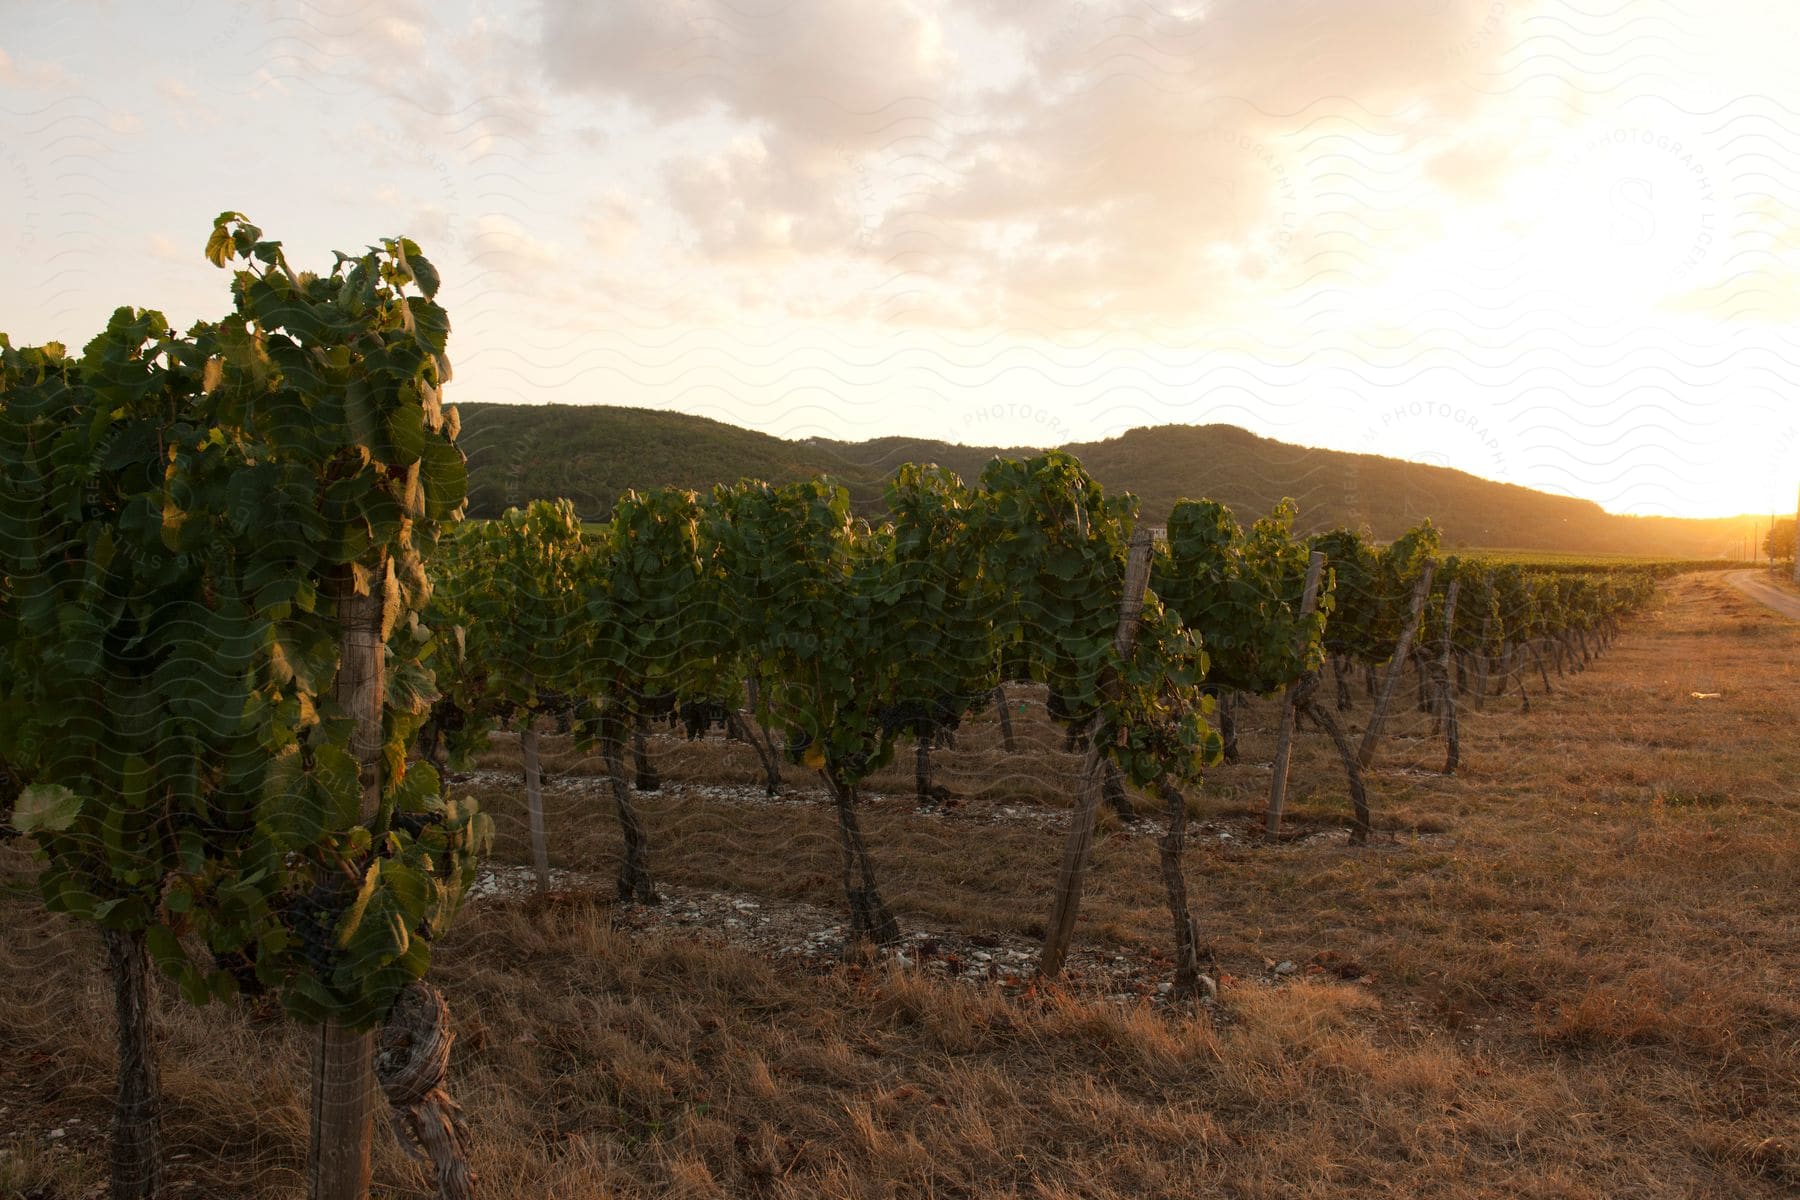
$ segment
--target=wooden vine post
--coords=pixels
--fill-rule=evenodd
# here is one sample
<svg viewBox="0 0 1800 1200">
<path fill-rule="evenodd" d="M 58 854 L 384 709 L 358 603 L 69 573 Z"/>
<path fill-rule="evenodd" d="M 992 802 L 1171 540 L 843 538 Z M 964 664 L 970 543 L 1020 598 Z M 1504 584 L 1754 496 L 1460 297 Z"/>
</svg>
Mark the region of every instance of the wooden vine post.
<svg viewBox="0 0 1800 1200">
<path fill-rule="evenodd" d="M 1279 721 L 1268 808 L 1266 816 L 1266 833 L 1272 840 L 1278 835 L 1285 802 L 1297 712 L 1296 699 L 1300 681 L 1285 689 Z M 1299 618 L 1302 624 L 1311 616 L 1317 601 L 1319 586 L 1326 557 L 1325 552 L 1314 550 L 1309 557 Z"/>
<path fill-rule="evenodd" d="M 319 1025 L 312 1069 L 308 1181 L 311 1200 L 338 1200 L 367 1197 L 370 1185 L 370 1154 L 377 1089 L 373 1066 L 377 1033 L 372 1028 L 360 1032 L 330 1016 Z M 340 660 L 334 688 L 336 702 L 355 722 L 348 747 L 358 766 L 363 822 L 373 821 L 380 806 L 382 791 L 383 708 L 385 691 L 384 602 L 388 562 L 384 551 L 374 563 L 351 566 L 339 594 Z"/>
<path fill-rule="evenodd" d="M 1039 965 L 1039 975 L 1051 979 L 1060 973 L 1069 948 L 1094 835 L 1096 815 L 1104 794 L 1106 754 L 1103 746 L 1091 739 L 1082 770 L 1080 791 L 1070 825 Z M 1152 536 L 1147 527 L 1136 527 L 1129 546 L 1114 647 L 1121 662 L 1129 659 L 1149 580 Z"/>
<path fill-rule="evenodd" d="M 1380 686 L 1358 753 L 1358 763 L 1365 768 L 1370 767 L 1386 715 L 1406 664 L 1419 626 L 1434 572 L 1434 563 L 1427 559 L 1412 595 L 1409 615 Z"/>
<path fill-rule="evenodd" d="M 1444 624 L 1439 668 L 1440 674 L 1439 687 L 1447 740 L 1447 753 L 1444 774 L 1454 774 L 1460 759 L 1460 735 L 1456 692 L 1451 675 L 1454 640 L 1453 635 L 1460 584 L 1460 579 L 1452 579 L 1448 587 L 1444 604 Z"/>
<path fill-rule="evenodd" d="M 1016 745 L 1006 691 L 1003 682 L 995 685 L 992 698 L 995 704 L 1002 736 L 1003 749 L 1010 753 L 1016 751 Z"/>
<path fill-rule="evenodd" d="M 541 761 L 539 735 L 536 726 L 536 706 L 532 703 L 521 710 L 520 742 L 527 796 L 528 818 L 534 869 L 538 892 L 547 892 L 550 887 L 546 821 L 543 803 Z M 527 688 L 533 686 L 528 675 Z"/>
<path fill-rule="evenodd" d="M 1484 574 L 1482 582 L 1482 596 L 1484 607 L 1479 646 L 1476 657 L 1476 685 L 1474 691 L 1477 709 L 1484 709 L 1490 686 L 1489 679 L 1491 663 L 1491 641 L 1493 630 L 1493 609 L 1494 575 L 1490 570 Z"/>
</svg>

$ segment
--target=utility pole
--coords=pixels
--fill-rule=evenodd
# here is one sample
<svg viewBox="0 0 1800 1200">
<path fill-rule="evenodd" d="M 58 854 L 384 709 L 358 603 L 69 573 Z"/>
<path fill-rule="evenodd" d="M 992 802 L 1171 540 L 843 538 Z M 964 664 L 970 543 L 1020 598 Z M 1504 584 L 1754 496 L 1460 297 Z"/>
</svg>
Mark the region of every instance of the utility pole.
<svg viewBox="0 0 1800 1200">
<path fill-rule="evenodd" d="M 1800 583 L 1800 500 L 1797 500 L 1796 508 L 1795 547 L 1793 557 L 1793 578 L 1796 583 Z"/>
</svg>

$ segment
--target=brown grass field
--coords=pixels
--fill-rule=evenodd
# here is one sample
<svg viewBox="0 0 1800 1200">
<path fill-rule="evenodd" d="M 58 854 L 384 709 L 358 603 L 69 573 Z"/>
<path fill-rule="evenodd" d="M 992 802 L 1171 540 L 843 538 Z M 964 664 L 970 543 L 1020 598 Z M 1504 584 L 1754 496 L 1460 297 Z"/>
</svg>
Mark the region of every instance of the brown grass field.
<svg viewBox="0 0 1800 1200">
<path fill-rule="evenodd" d="M 431 968 L 459 1023 L 451 1087 L 471 1118 L 484 1197 L 1355 1197 L 1732 1198 L 1800 1195 L 1800 743 L 1800 629 L 1711 578 L 1683 576 L 1585 673 L 1465 714 L 1462 773 L 1445 778 L 1427 716 L 1402 708 L 1371 781 L 1379 836 L 1365 849 L 1347 845 L 1343 778 L 1322 734 L 1305 731 L 1292 774 L 1290 838 L 1270 846 L 1252 834 L 1267 791 L 1274 704 L 1250 707 L 1240 765 L 1218 768 L 1189 800 L 1197 821 L 1186 866 L 1194 909 L 1221 983 L 1218 1004 L 1187 1012 L 1159 1001 L 1168 934 L 1151 819 L 1135 832 L 1104 813 L 1067 986 L 1040 987 L 971 967 L 972 947 L 1033 947 L 1045 916 L 1077 766 L 1035 704 L 1020 719 L 1022 752 L 1004 754 L 990 712 L 939 755 L 940 779 L 965 798 L 946 814 L 915 811 L 909 746 L 873 785 L 863 818 L 889 900 L 913 939 L 908 961 L 839 962 L 828 932 L 842 911 L 834 825 L 813 784 L 789 766 L 794 801 L 771 805 L 696 789 L 751 784 L 755 762 L 746 747 L 655 739 L 665 788 L 640 797 L 671 916 L 617 908 L 610 893 L 617 827 L 591 761 L 550 738 L 552 860 L 577 883 L 544 899 L 488 897 L 470 904 Z M 15 843 L 0 857 L 0 1197 L 102 1195 L 113 1066 L 110 1003 L 97 936 L 37 904 L 28 852 Z M 178 1196 L 287 1196 L 299 1191 L 305 1157 L 307 1033 L 252 1005 L 194 1011 L 164 997 L 166 1128 Z M 517 754 L 496 740 L 474 788 L 496 816 L 500 862 L 527 860 Z M 377 1194 L 430 1194 L 378 1121 Z"/>
</svg>

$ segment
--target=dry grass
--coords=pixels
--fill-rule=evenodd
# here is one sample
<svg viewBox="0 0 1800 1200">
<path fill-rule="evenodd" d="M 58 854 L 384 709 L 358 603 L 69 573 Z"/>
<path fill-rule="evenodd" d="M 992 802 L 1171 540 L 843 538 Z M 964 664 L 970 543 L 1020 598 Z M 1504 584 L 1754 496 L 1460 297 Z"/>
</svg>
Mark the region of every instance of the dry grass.
<svg viewBox="0 0 1800 1200">
<path fill-rule="evenodd" d="M 1381 839 L 1362 851 L 1344 845 L 1343 781 L 1322 737 L 1309 731 L 1296 760 L 1290 812 L 1304 838 L 1273 846 L 1200 836 L 1186 864 L 1202 934 L 1230 979 L 1217 1008 L 1190 1016 L 1092 995 L 951 984 L 882 966 L 805 971 L 710 938 L 618 932 L 605 894 L 483 904 L 468 911 L 433 966 L 462 1028 L 452 1086 L 473 1117 L 487 1196 L 1024 1197 L 1775 1197 L 1800 1188 L 1800 798 L 1792 721 L 1800 696 L 1800 630 L 1712 579 L 1685 578 L 1598 663 L 1518 713 L 1517 695 L 1465 714 L 1463 773 L 1445 779 L 1426 717 L 1403 711 L 1372 782 Z M 945 816 L 913 811 L 909 755 L 875 782 L 866 825 L 891 902 L 910 926 L 1031 936 L 1041 925 L 1062 834 L 1054 820 L 1001 819 L 997 810 L 1063 807 L 1076 766 L 1037 713 L 1018 722 L 1031 747 L 1008 756 L 988 718 L 940 757 L 942 780 L 968 799 Z M 0 855 L 6 935 L 0 965 L 0 1195 L 83 1196 L 103 1178 L 112 1035 L 95 937 L 36 908 L 18 850 Z M 305 1048 L 302 1033 L 247 1011 L 167 1009 L 165 1075 L 176 1175 L 198 1195 L 290 1195 L 303 1159 Z M 761 805 L 696 796 L 694 788 L 755 780 L 748 749 L 657 739 L 665 790 L 642 799 L 660 880 L 833 909 L 840 903 L 834 832 L 822 804 Z M 1155 955 L 1167 934 L 1152 839 L 1116 833 L 1099 840 L 1079 936 Z M 617 849 L 609 796 L 578 777 L 596 768 L 552 739 L 550 815 L 557 864 L 607 872 Z M 1266 793 L 1273 707 L 1246 714 L 1242 765 L 1217 770 L 1191 807 L 1210 828 L 1245 831 Z M 500 858 L 526 859 L 516 754 L 497 742 L 480 789 L 500 821 Z M 422 1196 L 420 1175 L 382 1137 L 376 1173 L 387 1194 Z M 1324 967 L 1278 981 L 1266 964 L 1285 959 Z"/>
</svg>

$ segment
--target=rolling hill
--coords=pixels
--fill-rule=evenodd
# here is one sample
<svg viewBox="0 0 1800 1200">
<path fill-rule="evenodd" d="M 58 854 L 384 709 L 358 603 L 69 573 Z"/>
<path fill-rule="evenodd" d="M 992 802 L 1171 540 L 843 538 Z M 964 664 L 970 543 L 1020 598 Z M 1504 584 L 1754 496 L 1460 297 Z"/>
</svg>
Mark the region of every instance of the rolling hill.
<svg viewBox="0 0 1800 1200">
<path fill-rule="evenodd" d="M 1108 489 L 1135 492 L 1145 518 L 1159 524 L 1177 499 L 1203 496 L 1221 500 L 1245 522 L 1267 511 L 1285 495 L 1300 504 L 1300 528 L 1309 532 L 1346 524 L 1388 540 L 1429 515 L 1452 546 L 1696 558 L 1738 555 L 1756 518 L 1681 519 L 1610 514 L 1594 503 L 1484 479 L 1453 469 L 1370 455 L 1302 447 L 1258 436 L 1231 425 L 1137 428 L 1110 440 L 1066 445 Z M 906 461 L 936 461 L 972 481 L 995 454 L 1027 455 L 1035 448 L 965 446 L 933 440 L 891 437 L 853 443 L 819 439 L 790 441 L 696 416 L 601 405 L 517 405 L 459 404 L 471 467 L 471 516 L 490 516 L 534 498 L 567 496 L 588 519 L 602 517 L 622 491 L 670 484 L 699 489 L 749 476 L 780 482 L 823 472 L 846 484 L 860 512 L 879 509 L 882 482 Z"/>
</svg>

